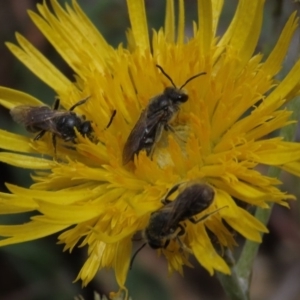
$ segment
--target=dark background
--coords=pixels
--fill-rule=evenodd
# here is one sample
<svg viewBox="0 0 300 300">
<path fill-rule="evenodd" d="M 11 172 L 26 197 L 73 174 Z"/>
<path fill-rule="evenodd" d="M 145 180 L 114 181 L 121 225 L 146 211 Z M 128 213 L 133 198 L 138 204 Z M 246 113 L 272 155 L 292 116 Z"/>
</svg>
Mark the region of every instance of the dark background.
<svg viewBox="0 0 300 300">
<path fill-rule="evenodd" d="M 72 299 L 80 294 L 88 300 L 93 298 L 93 290 L 103 294 L 117 289 L 114 279 L 113 272 L 101 271 L 86 288 L 81 289 L 81 282 L 73 283 L 86 257 L 86 249 L 75 249 L 72 254 L 62 252 L 62 245 L 56 245 L 57 235 L 36 241 L 0 248 L 0 300 Z M 290 210 L 275 205 L 269 224 L 270 234 L 266 235 L 255 263 L 251 291 L 251 299 L 256 300 L 293 300 L 300 299 L 300 253 L 299 206 L 298 202 L 292 202 Z M 0 0 L 0 85 L 27 92 L 51 105 L 55 93 L 26 69 L 8 50 L 4 45 L 5 41 L 15 42 L 14 32 L 18 31 L 30 41 L 63 72 L 72 79 L 72 72 L 34 25 L 27 14 L 27 8 L 36 11 L 35 5 L 43 1 L 27 0 Z M 146 247 L 137 257 L 133 269 L 129 274 L 127 285 L 134 300 L 167 300 L 226 299 L 221 287 L 216 278 L 211 276 L 194 261 L 195 269 L 185 268 L 185 277 L 175 274 L 170 279 L 167 275 L 167 266 L 165 260 L 157 257 L 156 252 Z M 79 4 L 110 43 L 115 46 L 122 42 L 126 45 L 125 31 L 129 26 L 125 0 L 78 0 Z M 300 8 L 299 2 L 289 1 L 267 0 L 262 34 L 258 45 L 257 52 L 269 53 L 277 39 L 284 24 L 291 12 Z M 4 164 L 0 164 L 0 191 L 7 191 L 3 182 L 8 182 L 28 187 L 30 183 L 30 173 Z M 146 1 L 149 28 L 159 29 L 164 23 L 165 1 L 158 0 Z M 299 29 L 292 43 L 290 52 L 286 59 L 282 74 L 286 74 L 299 56 Z M 227 0 L 220 24 L 219 35 L 225 31 L 237 4 L 237 0 Z M 21 133 L 21 128 L 12 122 L 6 109 L 0 106 L 0 128 Z M 283 188 L 299 197 L 299 180 L 288 174 L 282 172 Z M 191 31 L 192 20 L 197 20 L 196 0 L 186 0 L 186 10 L 187 32 Z M 0 216 L 1 225 L 16 222 L 21 223 L 28 219 L 28 216 Z M 239 238 L 239 244 L 243 245 L 243 240 Z"/>
</svg>

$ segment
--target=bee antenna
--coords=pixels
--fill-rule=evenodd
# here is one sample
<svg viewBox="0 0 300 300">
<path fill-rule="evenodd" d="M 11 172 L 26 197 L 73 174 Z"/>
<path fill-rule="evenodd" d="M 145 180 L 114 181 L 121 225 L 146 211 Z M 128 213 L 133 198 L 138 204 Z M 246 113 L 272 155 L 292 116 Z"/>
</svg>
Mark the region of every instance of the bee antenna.
<svg viewBox="0 0 300 300">
<path fill-rule="evenodd" d="M 147 243 L 145 243 L 139 248 L 138 248 L 131 259 L 129 268 L 131 271 L 133 263 L 138 253 L 145 247 Z"/>
<path fill-rule="evenodd" d="M 79 101 L 72 106 L 69 110 L 69 111 L 73 111 L 76 107 L 81 105 L 85 103 L 91 96 L 89 96 Z"/>
<path fill-rule="evenodd" d="M 202 75 L 208 74 L 206 72 L 202 72 L 202 73 L 197 74 L 189 78 L 179 89 L 180 90 L 192 80 Z"/>
<path fill-rule="evenodd" d="M 167 77 L 175 88 L 176 88 L 176 86 L 173 81 L 171 77 L 166 73 L 160 65 L 156 64 L 156 67 L 160 69 L 163 74 Z"/>
</svg>

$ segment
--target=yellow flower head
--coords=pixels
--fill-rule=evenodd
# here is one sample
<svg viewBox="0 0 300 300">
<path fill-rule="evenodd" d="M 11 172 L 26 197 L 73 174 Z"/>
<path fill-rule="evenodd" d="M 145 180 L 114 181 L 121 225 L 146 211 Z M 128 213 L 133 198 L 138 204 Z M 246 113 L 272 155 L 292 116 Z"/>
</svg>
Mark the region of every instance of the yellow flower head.
<svg viewBox="0 0 300 300">
<path fill-rule="evenodd" d="M 194 23 L 193 37 L 188 39 L 184 32 L 184 0 L 179 1 L 178 30 L 175 30 L 174 2 L 168 0 L 164 28 L 153 32 L 153 37 L 149 39 L 144 3 L 140 0 L 127 0 L 131 27 L 127 34 L 128 47 L 112 48 L 95 28 L 75 1 L 64 10 L 55 0 L 51 0 L 51 10 L 45 3 L 37 6 L 39 13 L 29 12 L 30 17 L 75 73 L 74 82 L 68 79 L 21 35 L 16 34 L 18 45 L 6 43 L 12 53 L 34 73 L 54 90 L 60 100 L 61 106 L 68 110 L 79 101 L 85 99 L 70 112 L 42 107 L 43 103 L 30 95 L 3 87 L 0 88 L 0 104 L 12 110 L 12 115 L 30 130 L 40 132 L 38 140 L 0 130 L 0 148 L 7 150 L 0 153 L 0 161 L 19 167 L 34 170 L 33 183 L 29 189 L 7 184 L 11 194 L 0 193 L 0 202 L 2 214 L 36 211 L 40 212 L 24 225 L 0 226 L 1 246 L 32 240 L 61 231 L 59 242 L 65 245 L 64 250 L 72 251 L 75 246 L 88 246 L 88 257 L 77 278 L 85 285 L 92 280 L 98 270 L 106 267 L 114 269 L 119 287 L 124 290 L 132 252 L 133 236 L 141 230 L 151 248 L 157 248 L 168 260 L 170 272 L 182 270 L 183 265 L 189 265 L 189 255 L 194 255 L 202 266 L 211 274 L 216 270 L 229 274 L 230 269 L 212 243 L 207 231 L 212 232 L 221 247 L 233 247 L 235 243 L 230 227 L 252 241 L 261 242 L 261 232 L 267 232 L 267 228 L 235 201 L 268 209 L 268 203 L 277 203 L 287 206 L 286 200 L 295 198 L 278 190 L 280 181 L 260 173 L 256 168 L 260 164 L 278 167 L 296 175 L 300 176 L 300 146 L 277 137 L 269 138 L 269 134 L 289 124 L 291 112 L 281 107 L 300 93 L 300 59 L 280 83 L 274 78 L 279 72 L 297 23 L 295 13 L 289 18 L 273 51 L 266 59 L 261 54 L 253 55 L 259 37 L 263 14 L 264 1 L 240 0 L 235 15 L 223 37 L 215 36 L 223 0 L 198 0 L 198 23 Z M 86 132 L 79 126 L 72 125 L 66 139 L 53 116 L 63 118 L 76 117 L 81 126 L 85 121 L 92 127 Z M 50 115 L 38 123 L 36 119 L 26 122 L 36 107 Z M 158 221 L 163 226 L 158 241 L 152 241 L 158 230 Z M 179 89 L 188 79 L 199 73 L 205 73 L 189 81 L 183 89 Z M 179 95 L 189 98 L 177 102 L 170 99 Z M 159 105 L 166 100 L 170 100 L 164 108 Z M 53 132 L 57 144 L 52 146 Z M 171 86 L 172 96 L 165 91 Z"/>
</svg>

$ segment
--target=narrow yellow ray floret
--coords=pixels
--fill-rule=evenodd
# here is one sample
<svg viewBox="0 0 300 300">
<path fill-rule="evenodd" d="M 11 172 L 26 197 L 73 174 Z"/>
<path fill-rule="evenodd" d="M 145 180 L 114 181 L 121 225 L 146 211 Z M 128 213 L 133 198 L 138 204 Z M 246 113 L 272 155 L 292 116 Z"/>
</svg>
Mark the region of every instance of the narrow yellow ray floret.
<svg viewBox="0 0 300 300">
<path fill-rule="evenodd" d="M 82 120 L 90 120 L 93 136 L 83 135 L 76 129 L 76 143 L 61 138 L 59 130 L 48 132 L 39 140 L 0 130 L 0 161 L 15 166 L 32 170 L 33 183 L 29 189 L 7 184 L 10 193 L 0 193 L 0 214 L 12 214 L 39 211 L 24 225 L 0 225 L 0 246 L 28 241 L 62 231 L 58 241 L 70 252 L 77 246 L 87 246 L 88 257 L 76 279 L 87 285 L 101 268 L 113 268 L 121 290 L 126 290 L 125 283 L 132 255 L 133 237 L 147 227 L 152 214 L 164 208 L 162 200 L 171 188 L 179 184 L 193 182 L 204 183 L 212 187 L 215 195 L 211 204 L 194 218 L 210 216 L 195 224 L 186 218 L 178 221 L 164 248 L 158 250 L 168 259 L 168 270 L 183 273 L 183 265 L 190 266 L 189 256 L 194 255 L 201 265 L 211 274 L 216 270 L 229 275 L 230 270 L 219 249 L 235 247 L 234 230 L 252 241 L 261 242 L 261 234 L 268 230 L 245 209 L 249 205 L 268 209 L 272 203 L 288 206 L 288 201 L 296 198 L 278 189 L 281 181 L 261 173 L 256 167 L 261 164 L 278 167 L 300 177 L 300 145 L 277 137 L 269 138 L 270 134 L 292 123 L 291 112 L 282 107 L 300 93 L 300 59 L 281 82 L 274 78 L 280 70 L 299 21 L 295 13 L 290 16 L 271 54 L 266 58 L 261 54 L 254 54 L 261 28 L 264 1 L 240 0 L 231 23 L 222 37 L 216 37 L 216 31 L 223 4 L 222 0 L 198 0 L 198 24 L 194 24 L 194 36 L 188 39 L 185 35 L 184 1 L 179 1 L 179 16 L 175 15 L 174 1 L 166 0 L 165 28 L 153 32 L 153 37 L 149 37 L 145 6 L 142 0 L 127 0 L 131 29 L 127 32 L 128 49 L 121 46 L 114 50 L 96 29 L 75 1 L 63 8 L 54 0 L 50 0 L 51 6 L 37 4 L 38 12 L 29 12 L 29 16 L 74 72 L 74 82 L 68 79 L 25 38 L 17 34 L 18 45 L 6 43 L 12 53 L 55 92 L 61 102 L 58 113 L 68 110 L 81 99 L 88 99 L 72 111 Z M 153 97 L 162 94 L 165 88 L 173 84 L 157 67 L 158 63 L 179 88 L 195 74 L 206 73 L 189 82 L 184 88 L 188 93 L 188 101 L 181 104 L 179 113 L 170 125 L 173 130 L 163 130 L 150 156 L 142 150 L 127 164 L 123 164 L 122 155 L 127 138 Z M 0 87 L 0 104 L 9 109 L 19 105 L 42 106 L 42 101 L 22 92 Z M 137 139 L 149 138 L 150 125 L 146 124 Z M 57 144 L 54 151 L 50 132 L 57 135 Z M 180 237 L 174 233 L 179 227 L 184 229 Z M 174 202 L 180 194 L 177 190 L 171 198 Z M 216 237 L 216 243 L 212 241 L 207 229 Z M 174 28 L 178 16 L 178 29 Z M 113 115 L 111 125 L 107 126 Z"/>
</svg>

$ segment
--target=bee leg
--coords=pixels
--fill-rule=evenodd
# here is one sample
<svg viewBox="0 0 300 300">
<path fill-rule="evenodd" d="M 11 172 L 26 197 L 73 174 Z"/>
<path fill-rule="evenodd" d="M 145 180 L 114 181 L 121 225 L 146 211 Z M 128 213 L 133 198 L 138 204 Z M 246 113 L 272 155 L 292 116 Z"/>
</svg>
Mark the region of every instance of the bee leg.
<svg viewBox="0 0 300 300">
<path fill-rule="evenodd" d="M 164 128 L 166 131 L 170 131 L 175 134 L 175 131 L 172 126 L 170 126 L 167 122 L 164 126 Z"/>
<path fill-rule="evenodd" d="M 177 237 L 180 236 L 184 235 L 185 233 L 186 232 L 184 227 L 180 224 L 178 224 L 179 232 L 178 230 Z"/>
<path fill-rule="evenodd" d="M 105 130 L 109 128 L 112 123 L 115 116 L 117 112 L 117 111 L 118 110 L 114 109 L 111 116 L 109 121 L 106 127 L 105 126 Z"/>
<path fill-rule="evenodd" d="M 168 200 L 168 197 L 175 192 L 182 183 L 178 183 L 180 184 L 177 184 L 170 189 L 166 195 L 161 201 L 165 206 L 166 204 L 171 202 L 171 200 Z"/>
<path fill-rule="evenodd" d="M 166 199 L 162 199 L 161 201 L 164 205 L 168 205 L 167 204 L 172 202 L 172 200 Z"/>
<path fill-rule="evenodd" d="M 190 253 L 193 254 L 192 250 L 186 245 L 185 245 L 179 237 L 178 235 L 176 238 L 176 239 L 180 247 L 181 252 L 182 251 L 185 251 Z"/>
<path fill-rule="evenodd" d="M 66 142 L 72 141 L 70 142 L 76 143 L 75 138 L 68 136 L 66 137 L 65 137 L 62 139 Z"/>
<path fill-rule="evenodd" d="M 167 239 L 164 244 L 163 247 L 164 249 L 167 248 L 170 242 L 170 239 Z"/>
<path fill-rule="evenodd" d="M 53 106 L 53 110 L 58 110 L 58 109 L 60 105 L 60 100 L 57 96 L 55 99 L 55 101 Z"/>
<path fill-rule="evenodd" d="M 180 224 L 178 224 L 179 231 L 176 236 L 176 239 L 179 245 L 181 250 L 186 251 L 190 253 L 192 253 L 192 250 L 184 244 L 180 238 L 180 236 L 184 235 L 185 233 L 186 232 L 184 227 Z"/>
<path fill-rule="evenodd" d="M 145 247 L 147 243 L 145 243 L 139 248 L 138 248 L 131 259 L 129 268 L 131 271 L 133 263 L 135 258 L 140 251 Z"/>
<path fill-rule="evenodd" d="M 175 136 L 176 138 L 182 142 L 186 143 L 187 141 L 181 138 L 176 132 L 173 127 L 168 124 L 165 124 L 164 127 L 165 130 L 168 131 L 172 132 Z"/>
<path fill-rule="evenodd" d="M 54 154 L 56 158 L 56 135 L 54 134 L 52 134 L 52 141 L 54 149 Z"/>
<path fill-rule="evenodd" d="M 160 140 L 164 127 L 163 125 L 158 125 L 157 128 L 154 138 L 147 138 L 148 142 L 149 143 L 145 142 L 145 145 L 149 144 L 148 148 L 146 148 L 147 156 L 149 156 L 152 161 L 153 157 L 153 156 L 155 148 L 155 143 Z"/>
<path fill-rule="evenodd" d="M 199 219 L 189 218 L 189 222 L 190 221 L 194 224 L 196 224 L 206 219 L 210 216 L 225 208 L 229 207 L 227 206 L 223 206 L 225 207 L 222 207 L 212 212 L 205 215 Z"/>
<path fill-rule="evenodd" d="M 72 106 L 69 110 L 69 111 L 73 111 L 76 107 L 81 105 L 85 103 L 90 97 L 90 96 L 87 97 L 79 101 Z"/>
<path fill-rule="evenodd" d="M 43 136 L 46 132 L 46 130 L 43 130 L 37 134 L 34 138 L 35 141 L 40 139 L 42 136 L 43 138 Z"/>
</svg>

